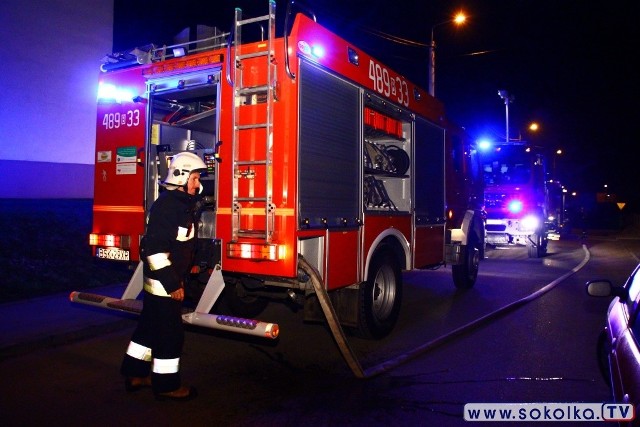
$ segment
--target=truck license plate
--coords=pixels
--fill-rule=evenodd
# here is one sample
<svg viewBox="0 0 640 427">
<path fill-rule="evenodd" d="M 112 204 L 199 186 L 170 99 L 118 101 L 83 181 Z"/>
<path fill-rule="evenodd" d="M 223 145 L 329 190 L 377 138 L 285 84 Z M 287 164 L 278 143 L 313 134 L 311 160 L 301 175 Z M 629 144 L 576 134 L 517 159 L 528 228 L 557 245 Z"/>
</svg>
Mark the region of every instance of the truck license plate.
<svg viewBox="0 0 640 427">
<path fill-rule="evenodd" d="M 105 259 L 125 261 L 129 261 L 130 259 L 129 255 L 130 255 L 129 251 L 117 248 L 106 248 L 98 247 L 96 250 L 96 255 L 98 258 Z"/>
</svg>

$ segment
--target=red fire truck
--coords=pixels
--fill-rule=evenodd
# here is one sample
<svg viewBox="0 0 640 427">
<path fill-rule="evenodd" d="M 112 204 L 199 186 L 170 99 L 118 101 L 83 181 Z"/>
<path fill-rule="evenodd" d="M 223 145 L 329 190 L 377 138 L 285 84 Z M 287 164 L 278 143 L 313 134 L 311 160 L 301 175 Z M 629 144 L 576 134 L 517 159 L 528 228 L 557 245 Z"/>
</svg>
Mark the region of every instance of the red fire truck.
<svg viewBox="0 0 640 427">
<path fill-rule="evenodd" d="M 246 19 L 238 8 L 231 33 L 173 46 L 139 48 L 110 56 L 99 79 L 93 223 L 90 244 L 97 258 L 127 262 L 137 266 L 121 299 L 73 291 L 71 301 L 138 313 L 141 307 L 142 271 L 138 253 L 147 211 L 158 195 L 172 155 L 186 150 L 201 156 L 209 168 L 201 180 L 203 186 L 196 258 L 189 287 L 195 306 L 183 316 L 186 323 L 275 338 L 278 334 L 278 324 L 253 320 L 274 298 L 303 306 L 306 320 L 334 322 L 363 337 L 380 338 L 391 332 L 398 318 L 402 296 L 402 271 L 450 265 L 456 288 L 473 287 L 484 245 L 484 225 L 480 210 L 472 206 L 462 173 L 469 173 L 469 145 L 461 130 L 448 123 L 442 104 L 395 71 L 317 23 L 315 18 L 299 12 L 280 38 L 276 36 L 275 1 L 269 1 L 267 15 Z M 248 43 L 251 25 L 264 27 L 264 37 Z M 228 315 L 216 313 L 218 300 Z M 447 192 L 445 176 L 454 185 Z"/>
<path fill-rule="evenodd" d="M 505 143 L 489 144 L 481 150 L 481 159 L 485 183 L 485 208 L 487 216 L 486 228 L 487 232 L 486 242 L 490 247 L 510 245 L 525 245 L 530 258 L 541 258 L 547 253 L 548 235 L 548 224 L 550 200 L 546 177 L 546 163 L 542 148 L 521 141 Z"/>
</svg>

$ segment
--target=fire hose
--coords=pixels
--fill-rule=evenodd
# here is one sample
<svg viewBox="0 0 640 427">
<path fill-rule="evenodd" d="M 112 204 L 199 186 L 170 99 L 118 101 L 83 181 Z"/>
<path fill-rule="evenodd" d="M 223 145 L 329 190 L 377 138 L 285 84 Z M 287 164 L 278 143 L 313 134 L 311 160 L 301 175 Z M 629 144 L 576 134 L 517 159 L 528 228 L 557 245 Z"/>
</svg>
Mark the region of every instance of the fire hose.
<svg viewBox="0 0 640 427">
<path fill-rule="evenodd" d="M 316 269 L 307 262 L 304 258 L 300 257 L 299 261 L 303 269 L 310 277 L 319 301 L 335 340 L 345 360 L 356 377 L 361 378 L 366 377 L 361 366 L 348 342 L 331 303 L 327 293 L 323 286 L 322 280 Z"/>
<path fill-rule="evenodd" d="M 487 321 L 498 317 L 516 309 L 523 305 L 540 297 L 554 288 L 560 283 L 584 267 L 591 257 L 587 248 L 583 245 L 585 256 L 579 264 L 567 273 L 529 295 L 497 309 L 444 335 L 419 346 L 392 359 L 364 371 L 346 339 L 344 332 L 338 320 L 327 293 L 322 284 L 322 280 L 317 270 L 304 259 L 300 258 L 301 267 L 309 274 L 323 311 L 340 351 L 345 360 L 356 377 L 366 379 L 373 377 L 388 371 L 413 358 L 420 354 L 472 329 Z"/>
</svg>

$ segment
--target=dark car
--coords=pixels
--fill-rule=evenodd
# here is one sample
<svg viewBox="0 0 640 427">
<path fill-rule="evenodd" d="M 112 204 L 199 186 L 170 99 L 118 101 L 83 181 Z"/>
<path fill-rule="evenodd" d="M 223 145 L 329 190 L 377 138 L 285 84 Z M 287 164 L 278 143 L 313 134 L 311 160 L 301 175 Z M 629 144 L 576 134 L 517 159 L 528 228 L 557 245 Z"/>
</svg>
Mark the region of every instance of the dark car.
<svg viewBox="0 0 640 427">
<path fill-rule="evenodd" d="M 636 418 L 632 425 L 640 426 L 640 418 L 637 413 L 640 402 L 640 349 L 639 345 L 640 331 L 640 263 L 629 277 L 623 286 L 615 286 L 608 280 L 594 280 L 587 282 L 587 293 L 592 296 L 615 296 L 608 308 L 606 325 L 598 340 L 598 361 L 605 380 L 611 387 L 612 395 L 616 402 L 633 404 L 636 409 Z"/>
</svg>

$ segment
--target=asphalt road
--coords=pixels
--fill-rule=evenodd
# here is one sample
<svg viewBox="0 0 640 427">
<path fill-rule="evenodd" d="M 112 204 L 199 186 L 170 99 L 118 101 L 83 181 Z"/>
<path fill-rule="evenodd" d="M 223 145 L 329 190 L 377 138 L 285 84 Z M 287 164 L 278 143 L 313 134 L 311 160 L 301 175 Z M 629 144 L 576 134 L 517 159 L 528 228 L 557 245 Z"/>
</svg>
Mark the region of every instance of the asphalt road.
<svg viewBox="0 0 640 427">
<path fill-rule="evenodd" d="M 595 356 L 595 344 L 610 300 L 587 297 L 583 284 L 589 279 L 607 277 L 621 283 L 638 261 L 640 241 L 603 236 L 550 242 L 549 254 L 541 259 L 528 259 L 524 248 L 489 251 L 474 289 L 458 292 L 451 283 L 450 268 L 406 273 L 403 308 L 397 328 L 389 338 L 373 342 L 349 337 L 349 343 L 364 369 L 375 374 L 366 379 L 355 378 L 339 351 L 327 327 L 321 324 L 304 324 L 301 315 L 280 304 L 271 305 L 260 319 L 279 322 L 282 332 L 275 342 L 189 327 L 182 361 L 184 381 L 198 387 L 199 398 L 185 403 L 156 401 L 148 390 L 127 394 L 117 370 L 136 320 L 125 320 L 123 328 L 80 341 L 36 348 L 28 353 L 0 361 L 1 378 L 0 421 L 3 426 L 45 425 L 138 425 L 277 426 L 459 426 L 470 424 L 462 418 L 465 403 L 548 402 L 610 402 L 608 389 L 600 375 Z M 538 292 L 530 301 L 524 299 Z"/>
</svg>

